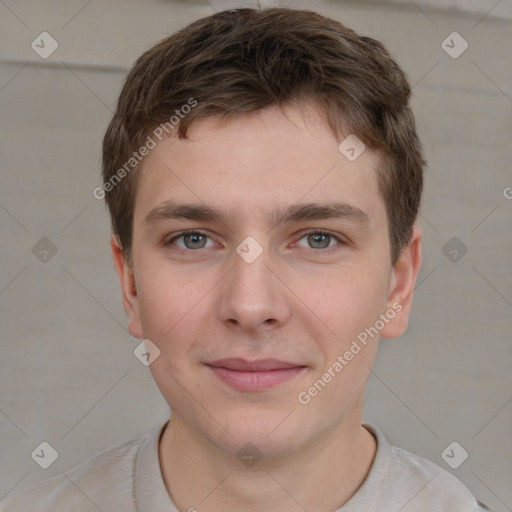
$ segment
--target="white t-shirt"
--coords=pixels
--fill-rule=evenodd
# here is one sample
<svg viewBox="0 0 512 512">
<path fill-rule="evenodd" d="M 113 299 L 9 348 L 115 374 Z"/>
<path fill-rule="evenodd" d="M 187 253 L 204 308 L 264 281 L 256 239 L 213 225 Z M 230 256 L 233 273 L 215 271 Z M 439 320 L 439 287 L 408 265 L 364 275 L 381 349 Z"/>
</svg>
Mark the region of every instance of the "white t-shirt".
<svg viewBox="0 0 512 512">
<path fill-rule="evenodd" d="M 0 512 L 99 512 L 179 512 L 168 494 L 159 465 L 158 448 L 160 435 L 166 424 L 132 440 L 105 450 L 72 469 L 54 477 L 37 483 L 0 505 Z M 483 512 L 487 510 L 481 507 L 468 489 L 450 473 L 429 461 L 389 444 L 377 427 L 365 424 L 377 439 L 377 450 L 373 464 L 364 482 L 352 498 L 335 512 Z"/>
</svg>

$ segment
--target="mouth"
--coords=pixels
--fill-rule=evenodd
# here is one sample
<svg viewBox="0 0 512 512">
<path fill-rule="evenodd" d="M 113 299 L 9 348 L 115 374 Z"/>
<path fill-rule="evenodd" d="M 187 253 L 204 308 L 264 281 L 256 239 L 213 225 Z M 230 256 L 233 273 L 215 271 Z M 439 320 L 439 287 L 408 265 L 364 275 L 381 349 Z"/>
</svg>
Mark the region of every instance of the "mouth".
<svg viewBox="0 0 512 512">
<path fill-rule="evenodd" d="M 290 380 L 306 369 L 304 365 L 272 359 L 268 359 L 253 361 L 248 361 L 239 358 L 235 359 L 224 359 L 206 364 L 218 378 L 230 386 L 238 390 L 245 391 L 259 391 L 269 389 Z"/>
</svg>

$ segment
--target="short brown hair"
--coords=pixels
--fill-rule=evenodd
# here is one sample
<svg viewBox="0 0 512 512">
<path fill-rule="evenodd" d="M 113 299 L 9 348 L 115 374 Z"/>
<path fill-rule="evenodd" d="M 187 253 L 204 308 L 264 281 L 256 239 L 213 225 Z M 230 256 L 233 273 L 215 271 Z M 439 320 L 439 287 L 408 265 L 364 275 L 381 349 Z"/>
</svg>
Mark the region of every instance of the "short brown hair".
<svg viewBox="0 0 512 512">
<path fill-rule="evenodd" d="M 178 138 L 187 139 L 187 129 L 194 120 L 211 116 L 232 117 L 273 105 L 311 101 L 318 104 L 330 128 L 337 137 L 353 133 L 369 148 L 381 153 L 381 164 L 378 170 L 378 184 L 386 204 L 392 261 L 393 265 L 410 238 L 419 207 L 423 184 L 423 167 L 425 163 L 409 103 L 411 89 L 404 73 L 379 41 L 356 33 L 338 22 L 311 11 L 280 8 L 257 10 L 245 8 L 223 11 L 196 21 L 158 43 L 139 57 L 126 78 L 115 113 L 103 139 L 103 166 L 104 196 L 110 212 L 113 232 L 118 238 L 128 262 L 132 263 L 132 235 L 138 164 L 131 173 L 125 165 L 156 127 L 164 123 L 192 99 L 196 105 L 184 116 L 180 116 L 176 125 Z"/>
</svg>

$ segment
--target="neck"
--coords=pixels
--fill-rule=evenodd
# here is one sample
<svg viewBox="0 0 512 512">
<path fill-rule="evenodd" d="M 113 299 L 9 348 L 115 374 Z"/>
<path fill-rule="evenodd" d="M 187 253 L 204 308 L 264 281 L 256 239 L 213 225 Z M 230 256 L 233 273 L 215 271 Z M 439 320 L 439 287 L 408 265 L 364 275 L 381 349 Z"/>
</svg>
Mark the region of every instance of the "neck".
<svg viewBox="0 0 512 512">
<path fill-rule="evenodd" d="M 276 512 L 303 512 L 310 509 L 319 512 L 331 512 L 338 509 L 353 496 L 368 474 L 376 452 L 376 442 L 372 434 L 361 425 L 360 417 L 350 423 L 346 422 L 327 432 L 318 439 L 285 456 L 259 460 L 254 466 L 244 468 L 237 456 L 220 450 L 207 441 L 198 439 L 198 433 L 190 428 L 179 416 L 173 414 L 161 438 L 159 448 L 160 463 L 166 487 L 174 503 L 180 511 L 200 512 L 206 509 L 217 512 L 272 510 Z"/>
</svg>

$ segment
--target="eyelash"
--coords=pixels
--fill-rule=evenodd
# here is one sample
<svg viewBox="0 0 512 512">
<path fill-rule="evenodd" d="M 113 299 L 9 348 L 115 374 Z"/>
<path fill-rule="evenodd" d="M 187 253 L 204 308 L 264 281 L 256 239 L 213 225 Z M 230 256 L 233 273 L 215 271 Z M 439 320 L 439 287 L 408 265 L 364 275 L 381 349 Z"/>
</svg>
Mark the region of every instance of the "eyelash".
<svg viewBox="0 0 512 512">
<path fill-rule="evenodd" d="M 308 236 L 313 234 L 317 234 L 329 236 L 339 243 L 335 246 L 317 249 L 313 248 L 305 248 L 308 250 L 316 252 L 329 252 L 338 249 L 342 246 L 348 245 L 348 243 L 340 237 L 328 231 L 320 229 L 315 229 L 303 233 L 299 239 L 299 241 Z M 181 232 L 163 244 L 166 246 L 170 246 L 173 245 L 175 241 L 187 235 L 191 235 L 196 234 L 205 236 L 211 239 L 208 233 L 198 230 L 189 230 Z M 177 250 L 184 252 L 189 252 L 198 251 L 201 249 L 185 249 L 178 247 Z"/>
</svg>

